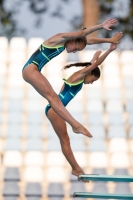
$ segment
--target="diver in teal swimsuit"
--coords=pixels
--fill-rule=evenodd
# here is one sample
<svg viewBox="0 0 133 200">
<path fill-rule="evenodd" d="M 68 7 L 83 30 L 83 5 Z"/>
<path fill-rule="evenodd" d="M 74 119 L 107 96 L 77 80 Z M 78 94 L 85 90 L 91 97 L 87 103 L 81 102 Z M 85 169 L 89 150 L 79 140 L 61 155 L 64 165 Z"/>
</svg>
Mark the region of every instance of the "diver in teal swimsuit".
<svg viewBox="0 0 133 200">
<path fill-rule="evenodd" d="M 23 69 L 28 65 L 32 63 L 35 64 L 38 68 L 39 73 L 41 70 L 47 62 L 48 62 L 53 58 L 58 55 L 63 51 L 64 51 L 65 48 L 64 45 L 55 47 L 48 47 L 43 44 L 41 44 L 41 45 L 32 55 L 24 66 Z"/>
<path fill-rule="evenodd" d="M 122 37 L 122 33 L 120 32 L 115 34 L 113 37 L 109 38 L 92 38 L 87 39 L 86 36 L 91 33 L 102 28 L 107 30 L 111 30 L 110 27 L 111 27 L 117 23 L 117 19 L 111 19 L 107 20 L 101 24 L 91 27 L 85 29 L 80 31 L 74 32 L 63 33 L 59 33 L 55 35 L 43 42 L 39 47 L 32 55 L 24 66 L 22 72 L 22 73 L 24 80 L 33 86 L 39 94 L 46 98 L 53 109 L 60 117 L 70 124 L 72 128 L 75 133 L 81 133 L 89 137 L 91 137 L 91 135 L 87 129 L 73 118 L 68 111 L 67 111 L 50 84 L 46 78 L 42 73 L 40 73 L 41 69 L 45 66 L 45 64 L 55 57 L 59 55 L 65 48 L 68 53 L 84 50 L 83 49 L 85 48 L 86 44 L 92 44 L 104 42 L 115 43 L 119 43 L 120 38 Z"/>
<path fill-rule="evenodd" d="M 100 57 L 101 51 L 96 52 L 93 57 L 93 58 L 90 62 L 86 63 L 78 63 L 67 65 L 67 66 L 63 68 L 66 69 L 73 66 L 77 67 L 80 66 L 85 66 L 84 68 L 76 72 L 67 79 L 68 80 L 64 79 L 64 83 L 58 96 L 62 102 L 65 107 L 75 96 L 82 88 L 84 84 L 91 84 L 96 81 L 100 78 L 100 71 L 98 67 L 112 51 L 116 49 L 117 45 L 115 44 L 111 44 L 109 49 L 101 56 Z M 70 143 L 69 137 L 68 135 L 65 121 L 58 115 L 56 114 L 49 104 L 48 104 L 45 109 L 45 113 L 47 117 L 51 123 L 55 131 L 59 138 L 62 150 L 63 153 L 72 168 L 72 174 L 76 176 L 77 176 L 84 173 L 83 171 L 76 161 L 71 148 Z"/>
<path fill-rule="evenodd" d="M 63 90 L 58 94 L 60 95 L 58 95 L 64 106 L 66 106 L 76 95 L 82 88 L 84 81 L 85 80 L 81 80 L 80 82 L 73 84 L 72 84 L 68 82 L 67 81 L 67 80 L 63 78 L 64 82 L 64 86 Z M 45 112 L 46 116 L 48 112 L 48 111 L 51 107 L 49 103 L 46 107 Z M 95 70 L 96 72 L 96 69 Z"/>
</svg>

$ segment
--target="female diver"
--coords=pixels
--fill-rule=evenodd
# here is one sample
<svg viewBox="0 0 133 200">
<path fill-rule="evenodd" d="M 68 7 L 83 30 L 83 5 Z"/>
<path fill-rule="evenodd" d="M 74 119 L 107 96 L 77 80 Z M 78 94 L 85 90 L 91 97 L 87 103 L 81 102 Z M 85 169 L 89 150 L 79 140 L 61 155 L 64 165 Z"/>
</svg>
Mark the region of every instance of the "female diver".
<svg viewBox="0 0 133 200">
<path fill-rule="evenodd" d="M 65 49 L 66 49 L 68 53 L 73 52 L 80 51 L 84 49 L 87 43 L 89 44 L 89 41 L 91 41 L 91 39 L 87 42 L 86 36 L 91 33 L 102 28 L 107 30 L 111 30 L 110 27 L 116 24 L 118 20 L 114 19 L 110 19 L 105 21 L 101 24 L 93 27 L 87 28 L 84 30 L 79 31 L 75 32 L 63 33 L 59 33 L 48 39 L 42 43 L 39 47 L 31 56 L 23 68 L 22 73 L 24 80 L 33 86 L 39 94 L 46 98 L 53 109 L 60 117 L 70 124 L 72 128 L 75 133 L 81 133 L 89 137 L 92 137 L 88 130 L 75 120 L 65 108 L 50 84 L 44 75 L 40 73 L 41 70 L 47 62 L 48 62 L 53 58 L 58 55 Z M 104 39 L 103 42 L 108 42 L 119 43 L 118 41 L 122 34 L 121 32 L 117 33 L 113 36 L 114 37 L 108 39 Z M 101 43 L 102 41 L 101 39 L 96 42 L 93 37 L 92 43 Z"/>
<path fill-rule="evenodd" d="M 98 67 L 112 51 L 116 49 L 117 45 L 115 44 L 111 44 L 109 49 L 101 56 L 100 57 L 101 51 L 97 51 L 94 55 L 92 60 L 90 62 L 82 63 L 76 63 L 65 66 L 64 69 L 67 69 L 73 66 L 79 67 L 80 66 L 84 66 L 84 68 L 76 72 L 70 76 L 67 80 L 63 78 L 64 82 L 64 83 L 58 96 L 62 102 L 65 107 L 75 96 L 82 88 L 84 83 L 85 84 L 91 84 L 96 81 L 100 78 L 100 71 Z M 48 104 L 45 109 L 45 113 L 52 125 L 54 130 L 59 138 L 62 150 L 63 153 L 72 168 L 72 174 L 76 176 L 77 176 L 84 173 L 83 171 L 76 161 L 73 154 L 70 144 L 69 136 L 68 135 L 65 121 L 58 115 L 56 114 L 49 104 Z M 72 93 L 73 95 L 70 94 Z"/>
</svg>

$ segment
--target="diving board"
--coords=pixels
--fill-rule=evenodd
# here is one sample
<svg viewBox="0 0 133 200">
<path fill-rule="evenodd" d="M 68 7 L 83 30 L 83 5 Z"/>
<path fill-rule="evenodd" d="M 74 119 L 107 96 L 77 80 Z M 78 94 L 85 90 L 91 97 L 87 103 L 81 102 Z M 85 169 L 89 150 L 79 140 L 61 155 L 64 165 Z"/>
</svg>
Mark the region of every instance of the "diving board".
<svg viewBox="0 0 133 200">
<path fill-rule="evenodd" d="M 106 175 L 92 174 L 86 174 L 84 175 L 80 175 L 78 176 L 78 180 L 87 181 L 87 180 L 90 181 L 106 181 L 121 182 L 133 182 L 133 176 L 127 176 L 117 175 L 119 176 L 115 175 Z"/>
<path fill-rule="evenodd" d="M 122 199 L 126 200 L 124 199 L 129 200 L 133 200 L 133 194 L 108 194 L 110 193 L 106 194 L 98 193 L 94 193 L 80 192 L 75 192 L 73 195 L 74 198 L 78 197 L 79 198 L 95 198 L 110 199 Z"/>
</svg>

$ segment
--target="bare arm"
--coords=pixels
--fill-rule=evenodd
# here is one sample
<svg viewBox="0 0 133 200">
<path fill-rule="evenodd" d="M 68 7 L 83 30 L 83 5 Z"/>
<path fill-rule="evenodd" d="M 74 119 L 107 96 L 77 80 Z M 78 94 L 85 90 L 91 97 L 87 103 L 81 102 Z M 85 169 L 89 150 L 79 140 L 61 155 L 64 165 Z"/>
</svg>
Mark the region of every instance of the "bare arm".
<svg viewBox="0 0 133 200">
<path fill-rule="evenodd" d="M 118 44 L 121 42 L 119 41 L 123 35 L 123 33 L 122 32 L 118 32 L 116 33 L 110 38 L 104 38 L 90 37 L 87 38 L 87 44 L 89 45 L 103 43 L 111 43 Z"/>
<path fill-rule="evenodd" d="M 76 72 L 66 80 L 70 83 L 76 83 L 84 79 L 85 76 L 95 68 L 102 63 L 111 52 L 116 49 L 117 45 L 115 44 L 111 44 L 109 49 L 101 56 L 100 57 L 101 51 L 97 51 L 94 55 L 91 61 L 89 62 L 92 64 Z"/>
<path fill-rule="evenodd" d="M 63 44 L 67 41 L 71 39 L 82 37 L 86 37 L 89 34 L 100 29 L 112 30 L 109 28 L 111 27 L 117 23 L 117 20 L 115 19 L 109 19 L 107 20 L 102 23 L 98 25 L 92 26 L 94 27 L 89 27 L 83 30 L 75 32 L 62 33 L 58 33 L 58 34 L 50 38 L 44 42 L 45 45 L 54 46 Z"/>
<path fill-rule="evenodd" d="M 95 62 L 91 65 L 87 67 L 86 67 L 83 69 L 79 71 L 79 79 L 83 79 L 86 74 L 91 71 L 103 62 L 106 58 L 112 51 L 116 49 L 117 45 L 115 44 L 111 44 L 109 49 L 101 56 L 95 61 L 97 62 Z"/>
<path fill-rule="evenodd" d="M 97 51 L 93 56 L 92 60 L 89 62 L 92 64 L 98 59 L 102 51 Z"/>
</svg>

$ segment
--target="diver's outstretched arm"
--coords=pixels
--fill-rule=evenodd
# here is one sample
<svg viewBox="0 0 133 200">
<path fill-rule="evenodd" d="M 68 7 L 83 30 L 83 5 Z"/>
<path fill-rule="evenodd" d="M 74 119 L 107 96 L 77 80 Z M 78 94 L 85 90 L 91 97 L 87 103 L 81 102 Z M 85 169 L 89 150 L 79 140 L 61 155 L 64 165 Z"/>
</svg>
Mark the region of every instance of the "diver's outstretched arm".
<svg viewBox="0 0 133 200">
<path fill-rule="evenodd" d="M 117 20 L 115 19 L 109 19 L 107 20 L 102 23 L 101 24 L 90 27 L 88 27 L 82 30 L 78 31 L 71 32 L 59 33 L 46 40 L 45 40 L 44 44 L 50 46 L 48 45 L 53 46 L 54 46 L 63 44 L 69 40 L 77 38 L 80 38 L 85 37 L 91 33 L 101 29 L 111 30 L 110 26 L 111 27 L 114 26 L 117 22 Z"/>
<path fill-rule="evenodd" d="M 111 52 L 117 48 L 117 45 L 115 44 L 110 44 L 110 48 L 102 55 L 99 57 L 98 58 L 93 64 L 89 65 L 83 69 L 79 70 L 77 73 L 78 78 L 82 80 L 85 76 L 87 74 L 89 73 L 87 72 L 90 72 L 95 68 L 102 63 Z"/>
<path fill-rule="evenodd" d="M 90 45 L 102 43 L 110 43 L 119 44 L 120 43 L 120 39 L 123 35 L 123 33 L 122 32 L 118 32 L 116 33 L 110 38 L 103 38 L 91 37 L 87 37 L 87 45 Z"/>
</svg>

